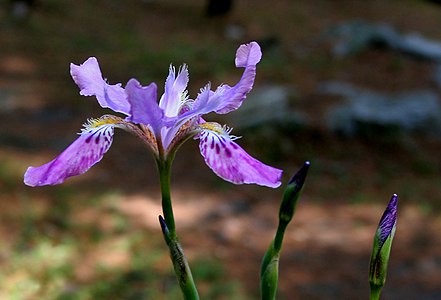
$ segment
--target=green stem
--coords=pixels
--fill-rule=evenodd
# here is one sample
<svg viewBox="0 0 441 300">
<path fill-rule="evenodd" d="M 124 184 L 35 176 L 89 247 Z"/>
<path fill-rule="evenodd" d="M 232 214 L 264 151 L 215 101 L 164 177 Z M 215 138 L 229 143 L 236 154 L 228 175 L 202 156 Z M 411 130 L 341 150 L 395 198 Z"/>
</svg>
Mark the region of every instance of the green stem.
<svg viewBox="0 0 441 300">
<path fill-rule="evenodd" d="M 169 248 L 170 254 L 177 280 L 179 284 L 184 297 L 187 300 L 199 300 L 199 296 L 192 276 L 190 268 L 181 246 L 177 239 L 178 238 L 172 238 L 166 224 L 164 219 L 159 215 L 159 219 L 164 238 Z"/>
<path fill-rule="evenodd" d="M 279 222 L 279 223 L 274 240 L 274 251 L 275 249 L 276 253 L 280 253 L 282 246 L 285 230 L 288 224 L 289 223 L 285 223 Z"/>
<path fill-rule="evenodd" d="M 163 220 L 161 216 L 159 218 L 163 235 L 170 252 L 170 257 L 172 261 L 177 280 L 179 284 L 185 300 L 198 300 L 199 296 L 192 275 L 189 265 L 177 237 L 170 190 L 171 176 L 171 167 L 174 156 L 173 155 L 166 158 L 156 158 L 159 173 L 162 199 L 162 207 L 164 216 Z"/>
<path fill-rule="evenodd" d="M 164 217 L 166 223 L 172 239 L 176 239 L 176 231 L 173 210 L 172 206 L 170 190 L 171 172 L 171 166 L 173 159 L 157 159 L 157 164 L 159 173 L 161 190 L 162 202 L 162 206 Z"/>
<path fill-rule="evenodd" d="M 278 281 L 279 261 L 285 230 L 292 219 L 295 212 L 297 203 L 303 189 L 303 187 L 310 164 L 309 162 L 305 162 L 301 169 L 296 173 L 288 184 L 283 195 L 279 211 L 279 221 L 276 233 L 274 238 L 264 256 L 261 266 L 260 279 L 261 277 L 261 300 L 272 300 L 276 299 Z"/>
<path fill-rule="evenodd" d="M 263 259 L 261 267 L 261 300 L 272 300 L 276 299 L 277 288 L 278 284 L 278 267 L 281 249 L 285 230 L 288 224 L 289 223 L 280 221 L 274 239 L 270 245 Z"/>
<path fill-rule="evenodd" d="M 370 294 L 370 300 L 379 300 L 382 288 L 380 286 L 372 285 L 371 283 Z"/>
</svg>

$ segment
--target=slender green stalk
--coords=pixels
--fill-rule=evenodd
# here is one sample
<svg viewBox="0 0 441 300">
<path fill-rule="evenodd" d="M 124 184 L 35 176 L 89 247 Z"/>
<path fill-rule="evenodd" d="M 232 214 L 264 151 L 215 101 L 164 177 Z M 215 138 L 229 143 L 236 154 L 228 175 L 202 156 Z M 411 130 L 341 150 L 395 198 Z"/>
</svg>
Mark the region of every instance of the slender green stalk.
<svg viewBox="0 0 441 300">
<path fill-rule="evenodd" d="M 280 252 L 282 247 L 285 230 L 292 219 L 295 211 L 298 200 L 301 194 L 310 164 L 309 162 L 305 162 L 301 169 L 294 175 L 285 190 L 281 203 L 279 214 L 279 224 L 274 238 L 264 256 L 261 266 L 261 300 L 271 300 L 276 299 L 277 288 L 278 284 L 278 275 Z"/>
<path fill-rule="evenodd" d="M 371 284 L 370 293 L 370 300 L 379 300 L 380 298 L 382 287 L 376 286 L 372 286 Z"/>
<path fill-rule="evenodd" d="M 157 158 L 157 163 L 160 179 L 162 202 L 162 206 L 164 217 L 159 216 L 160 223 L 164 238 L 170 252 L 170 257 L 172 261 L 177 280 L 179 284 L 185 300 L 198 300 L 199 296 L 192 275 L 189 265 L 177 237 L 173 211 L 170 191 L 171 173 L 171 165 L 174 157 L 170 157 L 166 159 Z"/>
<path fill-rule="evenodd" d="M 172 238 L 165 221 L 160 215 L 159 219 L 164 238 L 169 248 L 171 258 L 174 268 L 177 279 L 185 300 L 198 300 L 199 296 L 192 275 L 190 268 L 181 246 L 176 237 Z"/>
<path fill-rule="evenodd" d="M 173 211 L 170 192 L 171 170 L 172 159 L 165 160 L 161 159 L 157 159 L 157 164 L 159 173 L 161 190 L 162 202 L 162 208 L 166 224 L 169 231 L 172 239 L 176 239 L 176 231 Z"/>
</svg>

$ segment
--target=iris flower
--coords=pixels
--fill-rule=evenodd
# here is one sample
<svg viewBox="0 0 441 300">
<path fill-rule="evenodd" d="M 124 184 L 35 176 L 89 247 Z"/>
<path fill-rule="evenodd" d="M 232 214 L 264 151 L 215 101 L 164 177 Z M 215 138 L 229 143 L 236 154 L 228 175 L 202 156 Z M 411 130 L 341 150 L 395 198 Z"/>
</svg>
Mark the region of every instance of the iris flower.
<svg viewBox="0 0 441 300">
<path fill-rule="evenodd" d="M 157 101 L 157 85 L 153 83 L 143 86 L 135 79 L 130 79 L 124 88 L 119 84 L 109 84 L 103 77 L 97 59 L 92 57 L 80 65 L 70 64 L 71 76 L 80 89 L 80 94 L 84 96 L 95 96 L 100 106 L 126 116 L 105 115 L 96 119 L 89 119 L 75 141 L 55 159 L 39 167 L 29 167 L 24 176 L 24 183 L 30 186 L 55 185 L 64 182 L 67 178 L 85 173 L 94 165 L 99 162 L 111 146 L 115 128 L 123 129 L 136 135 L 147 145 L 157 160 L 163 162 L 172 161 L 176 151 L 182 143 L 191 138 L 199 139 L 199 149 L 207 165 L 221 178 L 235 184 L 256 184 L 275 188 L 280 185 L 282 171 L 262 163 L 251 156 L 234 141 L 238 138 L 231 134 L 231 129 L 217 123 L 205 121 L 202 116 L 209 113 L 226 114 L 239 108 L 254 84 L 256 69 L 262 55 L 259 45 L 255 42 L 239 46 L 235 60 L 236 68 L 244 68 L 243 76 L 234 87 L 223 83 L 212 92 L 210 84 L 202 88 L 195 99 L 191 99 L 186 90 L 189 79 L 188 67 L 184 64 L 177 70 L 171 65 L 165 84 L 164 94 Z"/>
</svg>

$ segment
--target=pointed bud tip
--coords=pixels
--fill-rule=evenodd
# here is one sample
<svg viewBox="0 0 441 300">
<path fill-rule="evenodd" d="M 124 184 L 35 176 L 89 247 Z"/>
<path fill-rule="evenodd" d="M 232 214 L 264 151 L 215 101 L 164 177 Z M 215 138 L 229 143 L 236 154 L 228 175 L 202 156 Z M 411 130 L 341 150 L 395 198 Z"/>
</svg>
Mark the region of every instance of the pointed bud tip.
<svg viewBox="0 0 441 300">
<path fill-rule="evenodd" d="M 388 209 L 394 208 L 396 214 L 396 210 L 398 202 L 398 196 L 397 194 L 393 194 L 390 201 L 389 200 Z"/>
<path fill-rule="evenodd" d="M 159 215 L 158 219 L 159 218 L 160 225 L 163 232 L 168 232 L 168 228 L 164 219 L 162 216 L 163 215 Z"/>
<path fill-rule="evenodd" d="M 309 161 L 306 161 L 303 165 L 291 179 L 288 183 L 288 185 L 295 183 L 296 184 L 300 186 L 303 186 L 305 180 L 310 166 L 311 165 Z"/>
</svg>

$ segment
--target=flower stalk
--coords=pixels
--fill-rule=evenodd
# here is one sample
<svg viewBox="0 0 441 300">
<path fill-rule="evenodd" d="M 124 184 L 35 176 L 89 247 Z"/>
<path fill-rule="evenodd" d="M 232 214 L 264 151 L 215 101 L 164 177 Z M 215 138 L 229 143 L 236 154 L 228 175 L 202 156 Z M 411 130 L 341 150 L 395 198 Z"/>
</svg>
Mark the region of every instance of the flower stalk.
<svg viewBox="0 0 441 300">
<path fill-rule="evenodd" d="M 164 216 L 165 222 L 172 239 L 176 239 L 176 233 L 175 224 L 170 191 L 171 169 L 172 159 L 165 160 L 161 159 L 157 159 L 157 165 L 159 173 L 161 191 L 162 203 L 162 208 Z"/>
<path fill-rule="evenodd" d="M 171 258 L 176 276 L 185 300 L 198 300 L 199 298 L 198 292 L 192 276 L 192 274 L 188 263 L 181 246 L 176 236 L 173 237 L 167 226 L 166 222 L 161 215 L 159 219 L 164 238 L 169 248 Z"/>
<path fill-rule="evenodd" d="M 288 184 L 284 193 L 279 211 L 279 224 L 274 238 L 264 256 L 261 266 L 261 299 L 265 300 L 276 299 L 277 288 L 278 284 L 278 272 L 280 253 L 282 247 L 285 230 L 292 219 L 296 209 L 296 206 L 302 192 L 304 184 L 310 164 L 311 163 L 307 161 L 293 177 Z"/>
<path fill-rule="evenodd" d="M 162 205 L 164 217 L 159 216 L 159 220 L 164 239 L 169 249 L 170 255 L 173 265 L 176 277 L 184 297 L 187 300 L 195 300 L 199 299 L 197 289 L 193 279 L 190 267 L 177 237 L 174 218 L 170 190 L 171 172 L 171 168 L 173 157 L 169 157 L 168 159 L 157 158 L 157 164 L 159 173 L 162 199 Z"/>
</svg>

